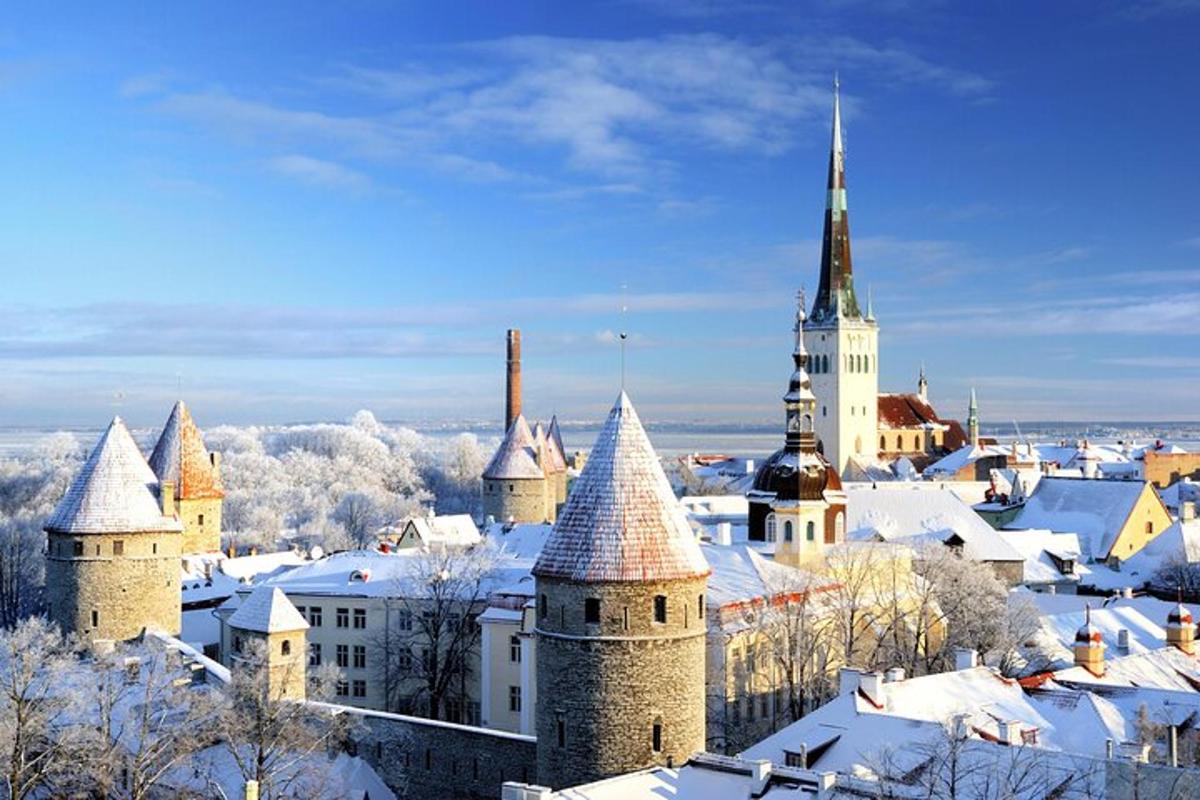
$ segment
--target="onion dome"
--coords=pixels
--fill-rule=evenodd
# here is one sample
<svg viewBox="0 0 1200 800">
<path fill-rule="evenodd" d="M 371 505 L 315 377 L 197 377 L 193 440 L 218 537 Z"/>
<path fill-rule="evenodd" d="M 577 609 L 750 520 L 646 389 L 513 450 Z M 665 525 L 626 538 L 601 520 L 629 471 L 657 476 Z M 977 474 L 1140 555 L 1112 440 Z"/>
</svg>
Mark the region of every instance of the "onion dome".
<svg viewBox="0 0 1200 800">
<path fill-rule="evenodd" d="M 542 467 L 539 465 L 535 439 L 523 415 L 518 415 L 509 428 L 503 441 L 484 471 L 482 477 L 489 480 L 539 479 L 545 477 Z"/>
<path fill-rule="evenodd" d="M 658 458 L 627 395 L 621 391 L 532 571 L 535 576 L 587 582 L 619 582 L 677 580 L 707 576 L 711 571 L 685 513 L 666 478 Z"/>
<path fill-rule="evenodd" d="M 178 401 L 174 406 L 151 455 L 149 465 L 160 482 L 171 481 L 176 485 L 176 497 L 183 500 L 210 498 L 222 498 L 224 494 L 216 463 L 206 448 L 201 434 L 183 401 Z"/>
<path fill-rule="evenodd" d="M 91 453 L 64 497 L 45 524 L 45 531 L 66 534 L 182 531 L 181 523 L 173 516 L 164 516 L 158 498 L 158 481 L 120 417 L 115 417 Z"/>
<path fill-rule="evenodd" d="M 752 491 L 773 494 L 776 500 L 789 501 L 823 500 L 825 490 L 841 491 L 842 487 L 841 480 L 834 468 L 817 453 L 795 452 L 785 448 L 777 451 L 761 464 L 756 472 Z"/>
</svg>

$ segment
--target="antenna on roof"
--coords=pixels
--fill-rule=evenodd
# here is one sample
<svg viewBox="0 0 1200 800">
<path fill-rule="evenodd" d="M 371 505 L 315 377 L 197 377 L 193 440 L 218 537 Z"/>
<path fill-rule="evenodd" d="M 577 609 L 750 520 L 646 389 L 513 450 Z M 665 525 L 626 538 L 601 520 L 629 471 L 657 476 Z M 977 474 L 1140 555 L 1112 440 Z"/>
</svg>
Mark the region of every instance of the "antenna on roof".
<svg viewBox="0 0 1200 800">
<path fill-rule="evenodd" d="M 623 394 L 625 390 L 626 362 L 626 343 L 628 336 L 626 329 L 626 317 L 628 309 L 626 299 L 627 284 L 621 283 L 621 322 L 619 335 L 620 347 L 620 386 Z"/>
</svg>

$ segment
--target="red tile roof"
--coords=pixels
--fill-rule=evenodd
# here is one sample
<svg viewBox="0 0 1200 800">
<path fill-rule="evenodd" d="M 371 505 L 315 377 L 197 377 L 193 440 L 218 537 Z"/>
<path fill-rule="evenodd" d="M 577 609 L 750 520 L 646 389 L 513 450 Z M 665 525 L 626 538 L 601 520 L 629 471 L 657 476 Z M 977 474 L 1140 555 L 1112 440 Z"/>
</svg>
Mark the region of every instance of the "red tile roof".
<svg viewBox="0 0 1200 800">
<path fill-rule="evenodd" d="M 160 482 L 174 481 L 176 497 L 186 500 L 210 498 L 222 498 L 224 494 L 218 470 L 214 464 L 200 433 L 183 401 L 177 401 L 150 458 L 149 465 Z"/>
</svg>

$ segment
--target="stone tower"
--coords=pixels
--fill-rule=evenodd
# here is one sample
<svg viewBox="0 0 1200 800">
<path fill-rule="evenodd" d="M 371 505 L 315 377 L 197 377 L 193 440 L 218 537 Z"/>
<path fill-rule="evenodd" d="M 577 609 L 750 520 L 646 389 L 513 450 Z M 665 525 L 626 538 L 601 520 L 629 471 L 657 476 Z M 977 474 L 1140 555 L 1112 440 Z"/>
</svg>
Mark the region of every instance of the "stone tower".
<svg viewBox="0 0 1200 800">
<path fill-rule="evenodd" d="M 120 418 L 116 417 L 104 433 L 45 527 L 48 538 L 46 577 L 50 618 L 66 633 L 76 633 L 88 640 L 124 640 L 136 637 L 148 628 L 176 635 L 181 627 L 180 565 L 182 526 L 175 516 L 174 483 L 159 483 Z"/>
<path fill-rule="evenodd" d="M 183 401 L 178 401 L 173 408 L 149 460 L 149 465 L 160 482 L 172 481 L 175 485 L 175 512 L 183 526 L 182 551 L 185 555 L 218 551 L 220 546 L 223 493 L 219 472 L 219 454 L 207 451 L 201 434 Z"/>
<path fill-rule="evenodd" d="M 544 434 L 540 440 L 535 437 L 523 415 L 518 415 L 508 430 L 504 439 L 483 473 L 483 506 L 485 516 L 494 518 L 497 522 L 535 523 L 554 521 L 556 509 L 556 488 L 549 465 L 550 456 Z"/>
<path fill-rule="evenodd" d="M 805 343 L 810 354 L 812 385 L 820 403 L 815 429 L 824 454 L 840 475 L 844 474 L 848 460 L 855 455 L 872 461 L 877 454 L 878 418 L 878 326 L 870 312 L 863 316 L 859 306 L 853 281 L 839 97 L 835 81 L 832 141 L 829 168 L 819 288 L 805 333 Z"/>
<path fill-rule="evenodd" d="M 705 592 L 709 567 L 628 397 L 621 392 L 533 570 L 537 582 L 536 637 L 538 782 L 555 787 L 580 784 L 655 765 L 681 765 L 705 744 Z"/>
<path fill-rule="evenodd" d="M 307 632 L 309 625 L 283 591 L 275 587 L 260 584 L 240 605 L 224 624 L 229 628 L 226 636 L 229 648 L 226 663 L 232 669 L 243 668 L 254 660 L 265 659 L 268 695 L 272 700 L 285 699 L 303 700 L 306 696 Z"/>
<path fill-rule="evenodd" d="M 794 330 L 793 371 L 784 399 L 786 422 L 785 446 L 765 461 L 756 472 L 753 486 L 749 493 L 748 536 L 751 540 L 775 542 L 775 560 L 794 567 L 823 555 L 826 545 L 844 542 L 846 498 L 838 473 L 817 450 L 814 423 L 818 399 L 813 392 L 808 370 L 809 358 L 804 345 L 804 300 L 802 292 L 799 296 Z"/>
</svg>

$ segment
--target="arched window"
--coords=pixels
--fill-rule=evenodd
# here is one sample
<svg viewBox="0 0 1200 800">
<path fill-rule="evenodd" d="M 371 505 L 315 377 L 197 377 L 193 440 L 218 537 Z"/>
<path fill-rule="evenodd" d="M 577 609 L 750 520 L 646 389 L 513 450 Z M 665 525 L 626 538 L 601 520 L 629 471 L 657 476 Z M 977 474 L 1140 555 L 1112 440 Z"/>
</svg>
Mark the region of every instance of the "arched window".
<svg viewBox="0 0 1200 800">
<path fill-rule="evenodd" d="M 916 435 L 914 438 L 913 445 L 914 451 L 918 451 L 921 449 L 920 436 Z"/>
<path fill-rule="evenodd" d="M 829 364 L 828 355 L 822 355 L 822 372 L 827 373 L 829 372 Z"/>
<path fill-rule="evenodd" d="M 886 438 L 881 435 L 880 440 L 880 450 L 885 452 L 886 448 Z"/>
<path fill-rule="evenodd" d="M 899 435 L 897 435 L 896 440 L 896 448 L 899 452 L 903 450 L 902 437 Z"/>
<path fill-rule="evenodd" d="M 661 752 L 663 748 L 662 740 L 663 724 L 661 717 L 655 719 L 652 728 L 652 748 L 654 752 Z"/>
<path fill-rule="evenodd" d="M 784 542 L 793 542 L 793 523 L 789 520 L 784 522 Z"/>
<path fill-rule="evenodd" d="M 810 542 L 815 541 L 815 523 L 811 520 L 807 522 L 806 531 L 806 540 Z"/>
<path fill-rule="evenodd" d="M 773 512 L 766 517 L 765 532 L 765 540 L 768 542 L 772 542 L 776 541 L 776 518 Z"/>
<path fill-rule="evenodd" d="M 284 640 L 281 645 L 281 654 L 284 656 L 289 656 L 291 653 L 291 644 L 290 640 Z"/>
</svg>

